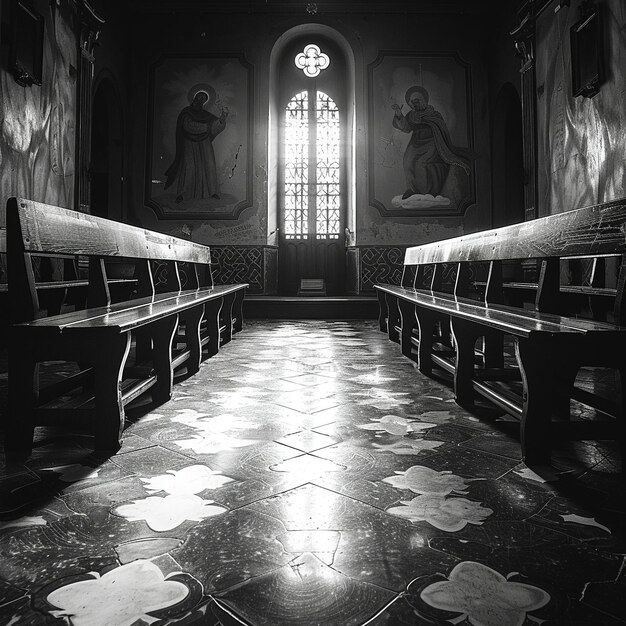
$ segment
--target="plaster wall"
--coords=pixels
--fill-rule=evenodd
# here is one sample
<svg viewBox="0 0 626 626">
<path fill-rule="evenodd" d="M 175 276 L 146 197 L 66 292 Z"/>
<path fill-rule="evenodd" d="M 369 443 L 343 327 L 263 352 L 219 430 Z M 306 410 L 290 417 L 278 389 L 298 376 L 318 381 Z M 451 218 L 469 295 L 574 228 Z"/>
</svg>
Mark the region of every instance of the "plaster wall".
<svg viewBox="0 0 626 626">
<path fill-rule="evenodd" d="M 132 133 L 131 204 L 139 222 L 150 228 L 169 232 L 211 245 L 265 245 L 273 243 L 274 215 L 268 217 L 269 197 L 279 191 L 269 189 L 270 150 L 270 60 L 272 49 L 283 33 L 305 22 L 318 23 L 335 30 L 346 40 L 353 50 L 355 67 L 354 170 L 354 215 L 347 222 L 354 225 L 355 237 L 350 243 L 357 245 L 415 244 L 454 236 L 488 227 L 490 219 L 489 143 L 487 76 L 482 22 L 474 15 L 329 14 L 325 15 L 238 14 L 213 16 L 208 13 L 147 14 L 143 17 L 142 28 L 133 39 L 131 76 L 132 80 L 131 127 L 138 130 Z M 153 210 L 145 206 L 143 188 L 146 157 L 146 129 L 148 110 L 148 77 L 150 65 L 163 55 L 184 53 L 202 55 L 217 51 L 242 52 L 253 68 L 252 157 L 252 191 L 251 206 L 243 211 L 237 220 L 159 220 Z M 476 193 L 476 203 L 468 207 L 462 217 L 427 216 L 398 218 L 383 217 L 377 208 L 370 206 L 368 191 L 369 177 L 368 141 L 376 140 L 369 135 L 368 122 L 369 97 L 367 68 L 383 50 L 416 55 L 432 52 L 456 53 L 471 66 L 472 130 Z"/>
<path fill-rule="evenodd" d="M 43 55 L 41 85 L 23 86 L 17 83 L 9 68 L 10 50 L 13 38 L 11 23 L 11 6 L 6 1 L 2 6 L 2 27 L 4 35 L 1 47 L 0 88 L 0 228 L 5 226 L 6 200 L 13 195 L 68 208 L 74 207 L 76 99 L 76 79 L 77 73 L 75 15 L 72 3 L 66 0 L 56 3 L 34 0 L 33 8 L 44 20 Z"/>
<path fill-rule="evenodd" d="M 546 215 L 561 212 L 626 196 L 626 168 L 624 158 L 624 148 L 626 144 L 626 112 L 624 105 L 626 78 L 626 4 L 621 0 L 606 0 L 597 4 L 601 6 L 604 37 L 599 41 L 605 66 L 605 80 L 594 97 L 572 96 L 570 27 L 579 20 L 579 0 L 555 13 L 551 4 L 541 15 L 537 27 L 537 95 L 539 164 L 539 214 Z"/>
</svg>

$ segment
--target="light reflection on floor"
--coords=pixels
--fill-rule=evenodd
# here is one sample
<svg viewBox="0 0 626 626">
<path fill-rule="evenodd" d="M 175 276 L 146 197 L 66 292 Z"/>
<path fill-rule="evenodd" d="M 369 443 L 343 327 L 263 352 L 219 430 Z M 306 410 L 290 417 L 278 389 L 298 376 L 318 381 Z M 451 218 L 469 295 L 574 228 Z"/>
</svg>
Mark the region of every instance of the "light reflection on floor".
<svg viewBox="0 0 626 626">
<path fill-rule="evenodd" d="M 291 626 L 450 624 L 615 624 L 624 622 L 624 490 L 616 444 L 605 442 L 568 442 L 555 451 L 552 468 L 528 469 L 521 461 L 517 425 L 486 406 L 473 415 L 455 404 L 450 384 L 423 376 L 370 321 L 248 321 L 244 330 L 190 378 L 176 383 L 173 400 L 147 413 L 132 413 L 119 454 L 102 460 L 90 452 L 90 437 L 53 431 L 38 432 L 38 446 L 28 463 L 0 469 L 0 624 L 69 624 L 95 626 L 149 624 Z"/>
</svg>

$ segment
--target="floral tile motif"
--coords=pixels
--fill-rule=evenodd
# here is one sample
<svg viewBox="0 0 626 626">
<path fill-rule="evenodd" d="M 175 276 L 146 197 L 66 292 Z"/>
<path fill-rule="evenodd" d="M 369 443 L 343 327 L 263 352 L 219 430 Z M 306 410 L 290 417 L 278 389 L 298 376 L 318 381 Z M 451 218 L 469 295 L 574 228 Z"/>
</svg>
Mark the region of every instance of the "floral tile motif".
<svg viewBox="0 0 626 626">
<path fill-rule="evenodd" d="M 118 567 L 101 574 L 94 572 L 66 580 L 62 579 L 54 584 L 54 588 L 44 593 L 43 602 L 48 605 L 48 612 L 58 618 L 71 619 L 74 625 L 107 626 L 129 624 L 142 620 L 146 623 L 153 623 L 158 613 L 165 614 L 174 607 L 181 608 L 183 604 L 193 598 L 192 590 L 188 582 L 189 576 L 164 576 L 160 569 L 150 561 L 139 560 Z"/>
<path fill-rule="evenodd" d="M 130 521 L 144 521 L 153 531 L 162 532 L 172 530 L 187 521 L 199 522 L 207 518 L 224 513 L 227 509 L 214 505 L 214 500 L 205 500 L 195 495 L 209 489 L 216 489 L 233 480 L 203 465 L 196 464 L 177 470 L 168 470 L 168 473 L 148 478 L 142 478 L 147 492 L 153 494 L 164 491 L 169 494 L 163 498 L 154 495 L 115 507 L 113 513 Z"/>
<path fill-rule="evenodd" d="M 129 504 L 124 504 L 117 507 L 112 511 L 114 514 L 132 521 L 144 521 L 153 530 L 159 532 L 165 532 L 176 528 L 187 521 L 199 522 L 206 518 L 224 513 L 227 509 L 220 506 L 215 506 L 213 500 L 204 500 L 196 495 L 188 494 L 174 494 L 163 497 L 150 496 L 144 499 L 136 500 Z"/>
<path fill-rule="evenodd" d="M 412 466 L 404 472 L 396 472 L 396 476 L 383 478 L 383 482 L 389 483 L 395 488 L 407 490 L 420 494 L 426 494 L 444 496 L 453 492 L 456 494 L 467 494 L 468 484 L 475 479 L 466 479 L 455 475 L 448 471 L 435 471 L 428 467 L 420 466 Z"/>
<path fill-rule="evenodd" d="M 522 626 L 528 614 L 545 606 L 551 599 L 550 594 L 538 587 L 526 583 L 513 581 L 498 572 L 483 564 L 470 561 L 464 561 L 455 566 L 445 581 L 434 582 L 421 591 L 421 599 L 430 606 L 438 610 L 458 614 L 458 620 L 468 619 L 469 623 L 484 626 Z"/>
<path fill-rule="evenodd" d="M 354 392 L 351 394 L 356 402 L 371 407 L 382 410 L 393 410 L 402 405 L 409 405 L 413 404 L 413 400 L 408 392 L 397 392 L 384 390 L 376 387 L 369 390 L 370 391 Z"/>
<path fill-rule="evenodd" d="M 449 423 L 454 417 L 451 411 L 447 410 L 430 410 L 424 412 L 419 415 L 419 419 L 428 422 L 433 422 L 439 425 Z M 430 398 L 439 401 L 443 400 L 440 398 Z"/>
<path fill-rule="evenodd" d="M 439 495 L 427 494 L 416 497 L 409 501 L 400 501 L 401 507 L 391 507 L 387 509 L 387 513 L 415 522 L 424 521 L 441 530 L 448 532 L 456 532 L 463 529 L 468 524 L 481 524 L 493 511 L 477 502 L 471 501 L 465 498 L 447 498 Z"/>
<path fill-rule="evenodd" d="M 160 491 L 165 491 L 170 494 L 177 494 L 181 495 L 192 494 L 197 494 L 208 489 L 216 489 L 233 480 L 217 471 L 211 470 L 207 465 L 193 465 L 177 470 L 167 470 L 167 474 L 141 479 L 145 484 L 146 489 L 151 495 Z"/>
<path fill-rule="evenodd" d="M 413 466 L 403 472 L 396 472 L 396 476 L 387 477 L 382 480 L 398 489 L 409 490 L 420 495 L 414 499 L 400 501 L 400 506 L 393 506 L 387 509 L 387 513 L 409 520 L 414 523 L 424 521 L 441 530 L 448 532 L 456 532 L 462 530 L 468 524 L 481 524 L 493 511 L 477 502 L 460 497 L 445 497 L 450 494 L 461 495 L 467 494 L 468 485 L 472 480 L 464 479 L 447 471 L 439 472 L 423 466 Z"/>
<path fill-rule="evenodd" d="M 374 418 L 370 423 L 364 424 L 358 424 L 357 427 L 366 430 L 370 430 L 378 432 L 385 432 L 394 435 L 406 435 L 410 433 L 421 433 L 436 426 L 438 424 L 413 420 L 394 415 L 386 415 L 381 418 Z"/>
</svg>

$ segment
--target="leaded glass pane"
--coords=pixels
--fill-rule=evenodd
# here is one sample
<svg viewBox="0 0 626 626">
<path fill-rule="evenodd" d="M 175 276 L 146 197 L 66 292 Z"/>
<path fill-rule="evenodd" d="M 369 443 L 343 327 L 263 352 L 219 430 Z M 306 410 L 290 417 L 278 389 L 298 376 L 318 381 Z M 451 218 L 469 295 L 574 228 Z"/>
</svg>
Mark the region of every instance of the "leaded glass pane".
<svg viewBox="0 0 626 626">
<path fill-rule="evenodd" d="M 340 173 L 340 134 L 339 111 L 333 100 L 325 93 L 317 91 L 315 112 L 316 120 L 316 232 L 317 238 L 338 238 L 340 230 L 340 195 L 339 191 Z"/>
<path fill-rule="evenodd" d="M 317 45 L 313 44 L 309 44 L 305 46 L 304 51 L 298 54 L 295 58 L 295 66 L 303 70 L 304 74 L 309 77 L 314 77 L 319 75 L 320 71 L 328 67 L 330 63 L 330 59 L 327 54 L 323 53 Z"/>
<path fill-rule="evenodd" d="M 286 108 L 285 149 L 285 193 L 284 234 L 287 239 L 299 239 L 308 237 L 308 210 L 309 206 L 308 189 L 309 147 L 309 123 L 308 94 L 305 90 L 292 98 Z"/>
</svg>

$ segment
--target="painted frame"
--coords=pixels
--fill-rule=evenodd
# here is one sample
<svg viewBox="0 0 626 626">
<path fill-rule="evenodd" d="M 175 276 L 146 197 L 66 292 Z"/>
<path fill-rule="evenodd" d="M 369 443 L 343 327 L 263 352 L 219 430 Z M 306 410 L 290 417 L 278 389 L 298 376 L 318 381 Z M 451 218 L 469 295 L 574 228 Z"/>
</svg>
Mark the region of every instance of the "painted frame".
<svg viewBox="0 0 626 626">
<path fill-rule="evenodd" d="M 149 81 L 147 163 L 145 179 L 145 204 L 154 210 L 160 219 L 193 220 L 236 220 L 244 209 L 252 206 L 252 126 L 253 70 L 241 53 L 218 53 L 205 55 L 185 54 L 162 56 L 150 68 Z"/>
<path fill-rule="evenodd" d="M 43 61 L 44 22 L 43 16 L 25 3 L 17 0 L 13 8 L 14 13 L 12 23 L 12 38 L 10 48 L 10 66 L 17 83 L 23 87 L 29 87 L 34 84 L 40 87 L 42 83 Z"/>
<path fill-rule="evenodd" d="M 466 208 L 476 202 L 476 190 L 473 139 L 472 87 L 470 66 L 455 53 L 381 51 L 378 56 L 368 67 L 369 123 L 370 134 L 368 155 L 369 169 L 369 203 L 385 217 L 431 217 L 462 216 Z"/>
<path fill-rule="evenodd" d="M 597 94 L 604 79 L 603 47 L 604 40 L 601 16 L 601 5 L 591 5 L 583 3 L 580 10 L 581 14 L 581 19 L 570 27 L 572 94 L 575 98 L 580 95 L 590 98 Z"/>
</svg>

